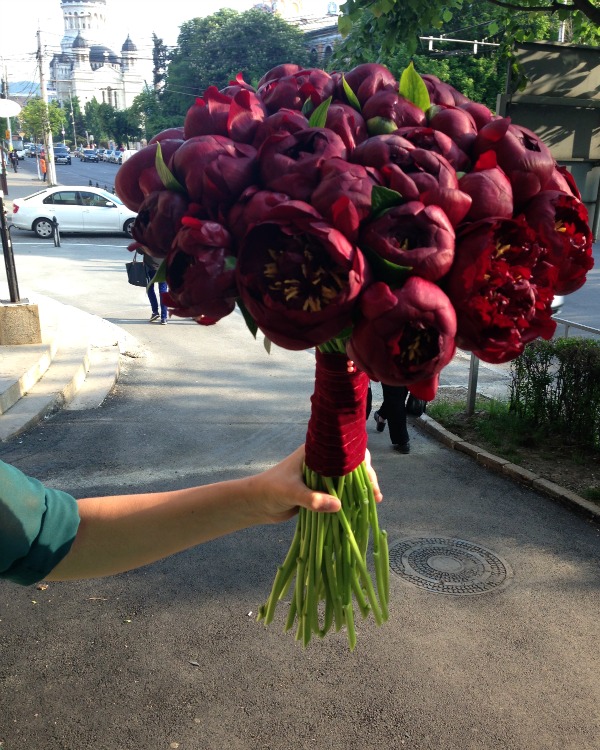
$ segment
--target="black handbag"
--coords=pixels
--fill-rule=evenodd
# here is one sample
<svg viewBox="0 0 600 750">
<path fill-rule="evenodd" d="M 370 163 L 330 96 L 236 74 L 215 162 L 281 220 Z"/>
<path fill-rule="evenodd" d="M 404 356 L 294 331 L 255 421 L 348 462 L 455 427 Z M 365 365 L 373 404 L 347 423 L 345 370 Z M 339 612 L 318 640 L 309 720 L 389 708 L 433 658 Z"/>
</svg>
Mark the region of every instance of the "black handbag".
<svg viewBox="0 0 600 750">
<path fill-rule="evenodd" d="M 418 417 L 425 413 L 427 404 L 426 400 L 419 399 L 415 397 L 411 394 L 409 394 L 406 404 L 406 411 L 409 415 Z"/>
<path fill-rule="evenodd" d="M 146 287 L 148 282 L 144 263 L 137 260 L 137 253 L 135 253 L 133 261 L 125 263 L 126 267 L 129 284 L 137 286 Z"/>
</svg>

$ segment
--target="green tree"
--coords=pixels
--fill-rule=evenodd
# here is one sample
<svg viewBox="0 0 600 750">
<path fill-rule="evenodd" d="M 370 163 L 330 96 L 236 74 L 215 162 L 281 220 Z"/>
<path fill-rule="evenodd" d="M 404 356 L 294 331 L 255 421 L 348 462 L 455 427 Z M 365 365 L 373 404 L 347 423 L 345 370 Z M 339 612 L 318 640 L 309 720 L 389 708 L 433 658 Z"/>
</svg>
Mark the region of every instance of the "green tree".
<svg viewBox="0 0 600 750">
<path fill-rule="evenodd" d="M 35 98 L 28 102 L 22 109 L 19 115 L 19 120 L 22 128 L 34 142 L 42 141 L 46 144 L 49 133 L 60 134 L 65 125 L 66 121 L 65 113 L 60 107 L 57 102 L 53 102 L 48 105 L 40 98 Z"/>
<path fill-rule="evenodd" d="M 170 115 L 166 112 L 161 92 L 153 91 L 146 87 L 134 100 L 129 110 L 132 128 L 136 134 L 134 140 L 139 140 L 143 138 L 148 140 L 154 135 L 170 127 L 179 127 L 182 123 L 182 117 L 177 113 Z"/>
<path fill-rule="evenodd" d="M 364 42 L 369 43 L 376 38 L 384 51 L 390 52 L 400 43 L 405 43 L 411 53 L 417 49 L 419 37 L 441 28 L 455 17 L 459 17 L 467 0 L 374 0 L 347 0 L 340 8 L 339 30 L 343 36 L 353 35 L 357 44 Z M 477 5 L 483 10 L 493 6 L 507 13 L 507 34 L 509 38 L 518 40 L 523 38 L 522 19 L 524 14 L 550 16 L 555 20 L 568 22 L 573 37 L 582 42 L 591 43 L 600 41 L 600 3 L 596 0 L 519 0 L 513 2 L 502 0 L 480 0 Z M 489 33 L 496 34 L 496 28 L 493 24 Z"/>
<path fill-rule="evenodd" d="M 156 92 L 160 90 L 166 77 L 166 71 L 170 57 L 168 49 L 161 38 L 160 40 L 154 32 L 152 38 L 153 46 L 152 50 L 153 70 L 153 86 Z"/>
<path fill-rule="evenodd" d="M 107 144 L 108 140 L 114 140 L 117 135 L 117 129 L 115 125 L 116 110 L 110 105 L 106 103 L 99 103 L 95 98 L 85 104 L 85 115 L 86 129 L 89 134 L 93 134 L 95 143 L 100 144 Z"/>
<path fill-rule="evenodd" d="M 196 97 L 201 95 L 210 84 L 223 89 L 240 71 L 248 83 L 256 84 L 266 71 L 282 63 L 293 62 L 302 65 L 308 64 L 309 58 L 302 32 L 275 14 L 256 9 L 241 13 L 226 9 L 205 18 L 195 18 L 181 25 L 177 47 L 174 51 L 169 65 L 164 97 L 165 113 L 179 115 L 179 123 Z"/>
<path fill-rule="evenodd" d="M 477 2 L 464 0 L 460 9 L 437 29 L 423 29 L 424 39 L 420 39 L 415 47 L 408 43 L 399 43 L 390 49 L 382 48 L 379 37 L 374 36 L 365 42 L 359 33 L 349 35 L 336 49 L 335 61 L 341 68 L 346 69 L 361 62 L 376 61 L 386 65 L 397 77 L 412 59 L 418 72 L 432 74 L 451 84 L 471 99 L 482 102 L 494 111 L 496 105 L 497 95 L 505 90 L 507 65 L 511 57 L 512 39 L 508 31 L 517 23 L 519 29 L 519 38 L 523 40 L 557 40 L 561 21 L 547 14 L 527 12 L 513 13 L 490 2 Z M 499 46 L 479 45 L 476 53 L 471 45 L 449 41 L 453 39 L 470 39 L 489 42 Z"/>
</svg>

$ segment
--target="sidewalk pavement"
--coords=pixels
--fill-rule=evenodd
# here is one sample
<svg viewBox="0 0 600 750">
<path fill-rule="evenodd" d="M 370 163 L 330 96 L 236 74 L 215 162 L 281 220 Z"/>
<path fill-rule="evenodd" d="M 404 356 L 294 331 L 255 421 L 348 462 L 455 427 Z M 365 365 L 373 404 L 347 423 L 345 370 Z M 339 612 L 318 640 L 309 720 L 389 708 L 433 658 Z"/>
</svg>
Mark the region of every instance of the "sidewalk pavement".
<svg viewBox="0 0 600 750">
<path fill-rule="evenodd" d="M 35 346 L 0 346 L 0 442 L 10 441 L 56 410 L 63 408 L 74 410 L 99 407 L 118 379 L 121 355 L 139 350 L 138 342 L 121 328 L 107 321 L 41 295 L 30 295 L 30 301 L 38 305 L 42 332 L 42 344 Z M 564 488 L 540 477 L 461 439 L 448 431 L 426 414 L 414 423 L 447 446 L 469 455 L 484 466 L 553 498 L 589 517 L 600 519 L 600 507 Z M 510 377 L 507 369 L 480 362 L 477 381 L 477 394 L 503 401 L 508 397 Z M 452 361 L 440 375 L 440 390 L 465 388 L 469 379 L 470 355 L 459 350 Z M 9 196 L 5 199 L 5 209 L 10 218 L 12 199 L 28 195 L 43 187 L 43 183 L 26 170 L 8 173 Z"/>
</svg>

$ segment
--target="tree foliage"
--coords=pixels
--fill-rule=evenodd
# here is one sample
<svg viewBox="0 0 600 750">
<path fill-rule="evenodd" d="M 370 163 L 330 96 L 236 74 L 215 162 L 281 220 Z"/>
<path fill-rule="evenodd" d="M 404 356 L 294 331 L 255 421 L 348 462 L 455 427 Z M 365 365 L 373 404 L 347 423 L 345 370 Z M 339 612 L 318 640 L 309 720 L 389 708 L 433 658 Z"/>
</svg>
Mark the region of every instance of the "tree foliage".
<svg viewBox="0 0 600 750">
<path fill-rule="evenodd" d="M 249 83 L 255 84 L 266 71 L 280 63 L 295 62 L 303 65 L 308 64 L 308 52 L 305 46 L 302 32 L 275 14 L 256 9 L 240 13 L 225 8 L 210 16 L 190 20 L 181 25 L 177 48 L 174 50 L 168 71 L 163 99 L 164 111 L 180 123 L 187 110 L 197 96 L 201 96 L 208 86 L 213 85 L 223 89 L 240 71 Z"/>
<path fill-rule="evenodd" d="M 339 22 L 340 33 L 346 38 L 351 32 L 358 46 L 375 38 L 379 40 L 383 52 L 392 52 L 399 42 L 405 44 L 411 53 L 418 48 L 419 37 L 439 30 L 454 18 L 459 18 L 466 4 L 464 0 L 376 0 L 348 0 L 340 7 L 341 15 Z M 482 11 L 493 6 L 506 12 L 506 31 L 509 38 L 519 41 L 523 39 L 523 31 L 520 24 L 523 14 L 551 16 L 555 20 L 567 22 L 574 37 L 583 42 L 592 43 L 600 41 L 600 3 L 596 0 L 519 0 L 481 0 L 478 4 Z M 493 23 L 488 31 L 492 35 L 498 30 Z"/>
<path fill-rule="evenodd" d="M 153 70 L 153 85 L 155 90 L 159 90 L 161 88 L 166 76 L 166 71 L 170 56 L 167 48 L 162 39 L 158 38 L 156 34 L 153 32 L 152 37 L 153 46 L 152 50 Z"/>
<path fill-rule="evenodd" d="M 60 134 L 66 123 L 66 118 L 65 113 L 58 104 L 57 102 L 53 102 L 48 105 L 40 98 L 34 98 L 27 103 L 21 110 L 19 117 L 20 126 L 35 143 L 41 140 L 46 141 L 49 130 L 54 134 Z"/>
</svg>

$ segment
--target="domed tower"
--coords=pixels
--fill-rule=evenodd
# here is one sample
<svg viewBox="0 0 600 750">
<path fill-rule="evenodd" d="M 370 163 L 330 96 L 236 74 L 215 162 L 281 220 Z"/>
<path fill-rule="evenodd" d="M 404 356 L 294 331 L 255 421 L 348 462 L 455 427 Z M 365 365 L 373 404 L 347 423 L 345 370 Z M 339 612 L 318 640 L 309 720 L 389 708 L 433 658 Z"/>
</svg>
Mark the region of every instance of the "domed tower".
<svg viewBox="0 0 600 750">
<path fill-rule="evenodd" d="M 121 50 L 121 67 L 124 72 L 128 72 L 134 67 L 137 60 L 137 48 L 128 34 L 127 38 L 123 44 Z"/>
<path fill-rule="evenodd" d="M 68 52 L 72 48 L 74 40 L 80 32 L 84 33 L 86 39 L 92 42 L 100 42 L 105 37 L 106 15 L 106 0 L 61 0 L 61 6 L 64 22 L 64 34 L 61 44 L 63 52 Z"/>
<path fill-rule="evenodd" d="M 90 48 L 86 39 L 79 32 L 72 43 L 72 49 L 73 65 L 74 69 L 82 68 L 86 65 L 89 65 L 89 58 Z"/>
</svg>

